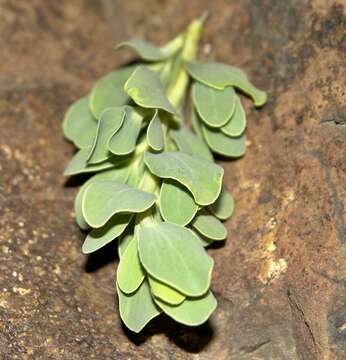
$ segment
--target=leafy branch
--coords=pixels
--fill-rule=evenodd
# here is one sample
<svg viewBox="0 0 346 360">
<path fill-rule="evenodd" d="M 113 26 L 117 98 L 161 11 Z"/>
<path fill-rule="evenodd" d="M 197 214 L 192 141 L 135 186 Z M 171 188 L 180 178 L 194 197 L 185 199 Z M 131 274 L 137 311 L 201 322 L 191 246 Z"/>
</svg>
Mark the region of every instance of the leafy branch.
<svg viewBox="0 0 346 360">
<path fill-rule="evenodd" d="M 219 63 L 197 63 L 196 57 L 203 19 L 197 19 L 188 26 L 187 30 L 163 47 L 158 47 L 137 38 L 121 43 L 118 47 L 131 47 L 142 60 L 138 64 L 113 71 L 96 82 L 89 95 L 75 102 L 66 113 L 63 123 L 64 135 L 79 149 L 66 169 L 65 175 L 94 173 L 81 187 L 75 199 L 76 220 L 81 229 L 90 229 L 82 248 L 85 254 L 95 251 L 118 238 L 119 263 L 116 282 L 121 317 L 127 327 L 136 332 L 140 332 L 148 322 L 162 312 L 183 324 L 194 326 L 207 320 L 216 307 L 216 300 L 210 289 L 213 261 L 204 248 L 216 241 L 226 240 L 227 230 L 223 223 L 233 212 L 234 202 L 230 193 L 222 188 L 223 168 L 214 163 L 213 153 L 235 158 L 244 155 L 246 146 L 246 116 L 236 89 L 253 98 L 255 106 L 263 106 L 267 95 L 252 85 L 243 71 L 235 67 Z M 192 81 L 191 94 L 193 106 L 190 116 L 194 132 L 188 129 L 183 111 Z"/>
</svg>

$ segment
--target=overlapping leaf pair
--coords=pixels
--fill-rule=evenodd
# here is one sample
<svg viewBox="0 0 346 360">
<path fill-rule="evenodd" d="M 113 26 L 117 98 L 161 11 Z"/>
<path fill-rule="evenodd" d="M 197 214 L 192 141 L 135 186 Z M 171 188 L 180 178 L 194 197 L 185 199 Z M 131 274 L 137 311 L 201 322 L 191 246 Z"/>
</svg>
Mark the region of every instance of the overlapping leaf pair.
<svg viewBox="0 0 346 360">
<path fill-rule="evenodd" d="M 75 200 L 75 212 L 78 225 L 83 229 L 91 229 L 83 245 L 83 253 L 92 253 L 117 238 L 120 261 L 117 272 L 117 286 L 121 318 L 128 328 L 138 333 L 152 318 L 163 312 L 182 324 L 198 325 L 206 321 L 217 305 L 210 288 L 213 261 L 204 248 L 213 242 L 227 239 L 227 231 L 223 223 L 233 212 L 233 197 L 222 187 L 223 169 L 214 162 L 212 152 L 237 158 L 245 153 L 245 113 L 235 89 L 239 89 L 254 99 L 256 107 L 264 104 L 267 95 L 252 85 L 240 69 L 217 63 L 199 64 L 195 59 L 202 21 L 195 19 L 184 33 L 161 49 L 139 39 L 133 39 L 120 45 L 132 47 L 142 59 L 142 63 L 116 70 L 97 81 L 90 94 L 74 103 L 67 112 L 63 123 L 64 135 L 79 149 L 65 171 L 66 175 L 93 173 L 80 189 Z M 190 76 L 193 80 L 192 89 L 193 108 L 192 119 L 195 134 L 185 127 L 182 109 L 187 95 Z"/>
</svg>

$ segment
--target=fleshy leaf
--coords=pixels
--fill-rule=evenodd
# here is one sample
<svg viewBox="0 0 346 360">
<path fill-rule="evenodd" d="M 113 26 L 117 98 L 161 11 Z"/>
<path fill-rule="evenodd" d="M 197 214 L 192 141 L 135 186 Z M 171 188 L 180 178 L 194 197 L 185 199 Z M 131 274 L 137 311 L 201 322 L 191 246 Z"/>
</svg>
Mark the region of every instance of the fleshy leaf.
<svg viewBox="0 0 346 360">
<path fill-rule="evenodd" d="M 137 333 L 141 331 L 149 321 L 161 313 L 160 309 L 156 305 L 153 300 L 151 295 L 149 286 L 147 281 L 145 280 L 137 290 L 137 291 L 133 293 L 128 295 L 122 292 L 117 284 L 117 288 L 119 303 L 119 309 L 120 315 L 122 320 L 129 329 Z"/>
<path fill-rule="evenodd" d="M 235 108 L 235 97 L 236 95 L 233 87 L 227 87 L 221 90 L 210 87 L 199 82 L 194 82 L 192 89 L 193 102 L 200 117 L 208 126 L 215 127 L 220 127 L 226 124 L 231 117 Z"/>
<path fill-rule="evenodd" d="M 127 247 L 134 238 L 134 235 L 132 231 L 130 232 L 125 233 L 127 234 L 123 234 L 123 236 L 119 237 L 118 244 L 118 253 L 120 259 L 123 255 Z"/>
<path fill-rule="evenodd" d="M 165 302 L 172 305 L 177 305 L 181 303 L 185 300 L 185 296 L 167 285 L 149 276 L 148 279 L 152 294 L 157 298 L 160 299 Z"/>
<path fill-rule="evenodd" d="M 93 88 L 90 96 L 90 100 L 89 104 L 92 114 L 98 119 L 101 114 L 106 108 L 123 106 L 129 102 L 129 97 L 124 90 L 125 83 L 133 72 L 137 66 L 130 66 L 112 72 L 106 75 L 97 81 Z"/>
<path fill-rule="evenodd" d="M 88 229 L 89 227 L 84 218 L 82 211 L 82 201 L 85 191 L 89 184 L 102 180 L 113 180 L 119 182 L 125 183 L 129 175 L 130 168 L 126 163 L 122 166 L 101 172 L 93 176 L 84 183 L 80 188 L 74 202 L 74 209 L 77 223 L 81 229 Z"/>
<path fill-rule="evenodd" d="M 82 209 L 85 220 L 92 227 L 98 228 L 102 226 L 114 215 L 118 213 L 140 213 L 150 208 L 154 203 L 156 199 L 155 195 L 136 189 L 124 184 L 108 180 L 102 180 L 91 184 L 86 188 L 82 203 Z"/>
<path fill-rule="evenodd" d="M 121 258 L 118 266 L 117 273 L 117 283 L 123 293 L 130 294 L 137 290 L 143 281 L 145 276 L 145 274 L 139 260 L 138 253 L 138 242 L 136 236 L 128 245 Z"/>
<path fill-rule="evenodd" d="M 117 166 L 124 162 L 128 158 L 122 157 L 112 156 L 106 160 L 97 164 L 88 164 L 87 161 L 90 152 L 90 148 L 83 148 L 78 151 L 74 156 L 66 168 L 64 172 L 64 176 L 70 176 L 83 173 L 97 172 Z"/>
<path fill-rule="evenodd" d="M 232 214 L 234 209 L 234 200 L 232 196 L 228 191 L 224 190 L 222 190 L 217 200 L 207 208 L 215 215 L 215 216 L 221 220 L 225 220 L 229 218 Z"/>
<path fill-rule="evenodd" d="M 224 240 L 227 236 L 227 230 L 221 221 L 215 217 L 206 210 L 205 209 L 201 209 L 193 220 L 191 224 L 193 228 L 206 237 L 213 240 Z"/>
<path fill-rule="evenodd" d="M 126 155 L 131 153 L 135 150 L 137 139 L 139 135 L 143 118 L 143 114 L 135 109 L 127 106 L 125 117 L 122 125 L 118 131 L 110 138 L 108 144 L 108 148 L 113 154 L 120 155 Z"/>
<path fill-rule="evenodd" d="M 240 100 L 238 96 L 236 96 L 235 109 L 235 110 L 230 120 L 226 125 L 221 128 L 221 131 L 225 134 L 232 137 L 237 137 L 241 135 L 245 130 L 246 126 L 246 115 Z"/>
<path fill-rule="evenodd" d="M 219 129 L 215 129 L 209 128 L 203 125 L 202 128 L 205 139 L 208 145 L 212 151 L 218 154 L 230 157 L 240 157 L 244 155 L 246 150 L 246 138 L 245 133 L 239 137 L 230 137 L 222 133 Z"/>
<path fill-rule="evenodd" d="M 188 72 L 192 77 L 208 86 L 221 90 L 228 86 L 233 86 L 239 89 L 248 95 L 254 100 L 255 106 L 261 106 L 267 101 L 267 96 L 265 92 L 258 89 L 253 85 L 249 81 L 244 71 L 236 67 L 221 63 L 211 62 L 213 63 L 207 63 L 187 62 L 186 64 Z"/>
<path fill-rule="evenodd" d="M 221 189 L 223 174 L 224 173 L 223 168 L 218 165 L 198 157 L 189 155 L 181 152 L 165 152 L 157 154 L 146 152 L 144 158 L 146 164 L 151 172 L 155 175 L 161 178 L 168 178 L 173 179 L 185 186 L 190 190 L 197 204 L 202 205 L 208 205 L 214 202 L 217 198 Z"/>
<path fill-rule="evenodd" d="M 164 147 L 164 135 L 160 119 L 158 114 L 158 110 L 156 110 L 154 115 L 149 124 L 147 130 L 147 139 L 148 143 L 153 150 L 157 151 L 161 151 Z"/>
<path fill-rule="evenodd" d="M 203 140 L 194 134 L 190 131 L 182 127 L 178 130 L 173 130 L 169 133 L 180 151 L 191 155 L 198 156 L 210 161 L 213 161 L 213 157 L 208 147 Z"/>
<path fill-rule="evenodd" d="M 89 164 L 102 162 L 107 159 L 110 155 L 107 144 L 112 135 L 118 131 L 122 124 L 124 120 L 125 114 L 125 107 L 118 107 L 116 108 L 109 108 L 102 112 L 99 122 L 97 132 L 91 152 L 90 151 L 88 162 Z"/>
<path fill-rule="evenodd" d="M 162 216 L 165 221 L 174 223 L 183 226 L 187 225 L 194 217 L 198 209 L 198 205 L 195 203 L 194 199 L 188 189 L 179 183 L 168 179 L 167 179 L 162 182 L 160 193 L 160 211 Z"/>
<path fill-rule="evenodd" d="M 127 81 L 124 88 L 127 93 L 133 100 L 137 104 L 142 107 L 146 108 L 161 109 L 173 114 L 178 115 L 172 104 L 170 103 L 165 94 L 165 91 L 163 87 L 157 74 L 156 74 L 151 70 L 144 66 L 138 66 L 131 76 Z"/>
<path fill-rule="evenodd" d="M 93 141 L 97 128 L 97 124 L 91 113 L 89 109 L 89 97 L 83 97 L 72 104 L 66 113 L 63 122 L 63 129 L 65 137 L 69 140 L 74 143 L 76 147 L 83 148 L 90 147 Z"/>
<path fill-rule="evenodd" d="M 214 296 L 210 290 L 206 295 L 198 298 L 188 298 L 183 302 L 177 306 L 170 305 L 160 300 L 155 298 L 155 302 L 162 310 L 166 314 L 178 322 L 190 326 L 197 326 L 203 324 L 207 320 L 217 307 L 217 302 Z"/>
<path fill-rule="evenodd" d="M 173 55 L 164 48 L 160 48 L 155 46 L 150 43 L 139 38 L 134 37 L 130 39 L 119 44 L 116 48 L 119 48 L 127 46 L 131 48 L 136 51 L 141 58 L 148 61 L 161 61 L 166 59 Z"/>
<path fill-rule="evenodd" d="M 86 254 L 91 253 L 101 248 L 122 234 L 131 220 L 132 214 L 117 214 L 111 218 L 103 227 L 91 230 L 91 231 L 87 236 L 83 244 L 82 249 L 83 253 Z"/>
<path fill-rule="evenodd" d="M 147 226 L 143 226 L 138 230 L 139 246 L 139 254 L 141 262 L 147 272 L 156 279 L 186 295 L 191 296 L 199 296 L 205 293 L 210 286 L 211 274 L 213 266 L 213 260 L 204 250 L 195 234 L 190 230 L 181 226 L 171 223 L 163 222 Z"/>
</svg>

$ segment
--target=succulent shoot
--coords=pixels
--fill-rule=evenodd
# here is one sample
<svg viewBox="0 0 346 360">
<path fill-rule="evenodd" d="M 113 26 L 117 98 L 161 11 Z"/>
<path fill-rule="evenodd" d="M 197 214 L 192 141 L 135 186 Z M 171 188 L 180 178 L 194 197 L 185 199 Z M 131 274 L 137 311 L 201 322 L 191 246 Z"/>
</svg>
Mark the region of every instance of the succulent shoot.
<svg viewBox="0 0 346 360">
<path fill-rule="evenodd" d="M 65 137 L 79 149 L 66 169 L 65 175 L 69 176 L 84 173 L 93 173 L 81 187 L 75 199 L 75 219 L 81 229 L 90 230 L 82 247 L 85 254 L 96 251 L 117 238 L 119 259 L 116 282 L 121 320 L 134 332 L 140 332 L 149 321 L 163 312 L 178 322 L 192 326 L 204 323 L 216 308 L 217 302 L 210 288 L 213 262 L 205 248 L 216 241 L 227 239 L 227 230 L 223 223 L 233 212 L 234 202 L 230 193 L 222 187 L 223 169 L 214 162 L 213 153 L 236 159 L 244 155 L 246 147 L 246 116 L 237 90 L 252 98 L 255 106 L 262 106 L 266 101 L 266 94 L 252 85 L 243 71 L 236 67 L 219 63 L 198 63 L 196 57 L 203 19 L 197 19 L 192 22 L 183 33 L 161 48 L 136 38 L 122 43 L 117 48 L 131 47 L 141 59 L 139 63 L 113 71 L 97 81 L 89 94 L 73 103 L 65 115 L 63 126 Z M 183 110 L 190 93 L 193 105 L 191 113 L 186 115 Z M 192 122 L 193 132 L 186 125 Z"/>
</svg>

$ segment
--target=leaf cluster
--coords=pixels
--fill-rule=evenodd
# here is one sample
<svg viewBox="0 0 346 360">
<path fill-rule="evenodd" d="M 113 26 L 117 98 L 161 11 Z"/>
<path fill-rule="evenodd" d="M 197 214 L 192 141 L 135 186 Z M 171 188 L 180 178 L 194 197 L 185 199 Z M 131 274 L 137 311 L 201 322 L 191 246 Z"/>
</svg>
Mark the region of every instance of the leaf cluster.
<svg viewBox="0 0 346 360">
<path fill-rule="evenodd" d="M 180 323 L 193 326 L 204 323 L 216 308 L 216 300 L 210 289 L 213 261 L 204 248 L 215 242 L 227 239 L 227 230 L 223 222 L 231 216 L 235 204 L 230 193 L 222 187 L 223 169 L 214 162 L 213 154 L 219 154 L 233 158 L 243 156 L 246 146 L 246 116 L 236 89 L 249 95 L 258 107 L 265 103 L 266 95 L 251 84 L 244 72 L 235 67 L 218 63 L 197 63 L 191 49 L 196 23 L 185 32 L 163 47 L 157 47 L 135 37 L 119 45 L 132 48 L 142 58 L 138 64 L 113 71 L 97 81 L 89 94 L 73 103 L 65 115 L 63 123 L 64 135 L 79 149 L 64 172 L 69 176 L 84 173 L 92 173 L 91 177 L 81 186 L 75 200 L 76 221 L 81 228 L 89 231 L 82 248 L 86 255 L 117 239 L 119 258 L 116 283 L 121 318 L 129 329 L 138 333 L 153 318 L 163 312 Z M 192 110 L 190 115 L 194 131 L 187 129 L 183 109 L 188 93 L 187 86 L 191 80 Z"/>
</svg>

